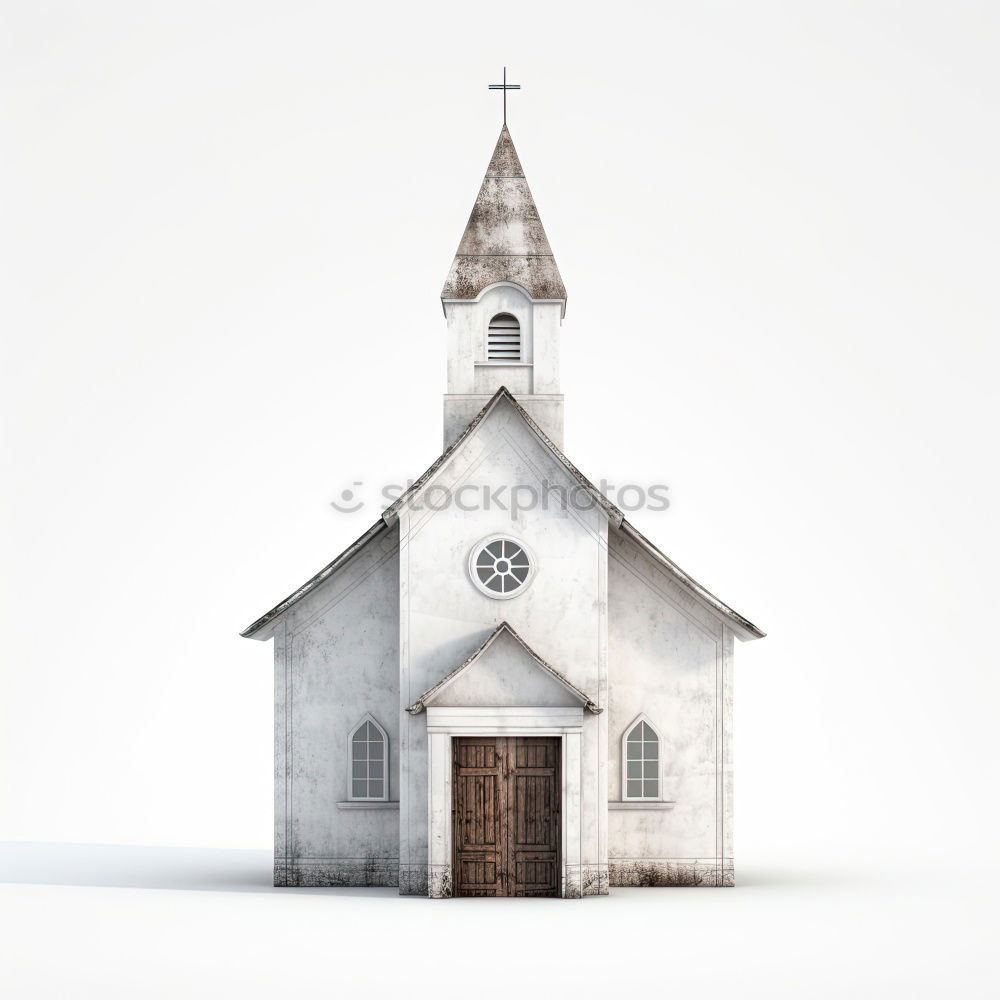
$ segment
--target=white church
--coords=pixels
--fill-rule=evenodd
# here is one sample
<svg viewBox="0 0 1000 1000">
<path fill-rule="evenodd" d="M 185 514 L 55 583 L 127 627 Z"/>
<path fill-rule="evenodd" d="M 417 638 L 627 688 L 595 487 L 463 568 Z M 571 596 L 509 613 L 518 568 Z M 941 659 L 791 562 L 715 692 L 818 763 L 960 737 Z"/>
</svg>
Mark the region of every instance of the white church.
<svg viewBox="0 0 1000 1000">
<path fill-rule="evenodd" d="M 734 641 L 760 639 L 764 633 L 689 576 L 633 527 L 563 453 L 563 402 L 559 375 L 560 331 L 568 296 L 509 133 L 504 125 L 442 292 L 448 344 L 443 453 L 351 546 L 241 634 L 274 643 L 275 711 L 275 886 L 398 886 L 401 894 L 427 896 L 582 896 L 607 894 L 614 886 L 727 886 L 734 885 L 732 723 Z M 517 492 L 519 507 L 488 501 Z"/>
</svg>

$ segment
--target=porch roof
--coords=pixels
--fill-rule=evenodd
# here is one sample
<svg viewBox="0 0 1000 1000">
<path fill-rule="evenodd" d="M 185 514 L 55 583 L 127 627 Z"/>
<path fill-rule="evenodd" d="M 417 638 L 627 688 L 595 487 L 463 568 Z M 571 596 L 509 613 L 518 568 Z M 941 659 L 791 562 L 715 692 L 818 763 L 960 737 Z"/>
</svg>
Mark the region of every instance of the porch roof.
<svg viewBox="0 0 1000 1000">
<path fill-rule="evenodd" d="M 589 711 L 594 714 L 599 714 L 603 711 L 592 698 L 575 686 L 565 677 L 536 653 L 507 621 L 502 621 L 479 648 L 474 651 L 465 661 L 422 694 L 415 702 L 405 709 L 410 715 L 417 715 L 435 702 L 441 694 L 478 660 L 482 657 L 493 643 L 503 635 L 507 635 L 520 645 L 537 667 L 544 671 L 561 685 Z"/>
</svg>

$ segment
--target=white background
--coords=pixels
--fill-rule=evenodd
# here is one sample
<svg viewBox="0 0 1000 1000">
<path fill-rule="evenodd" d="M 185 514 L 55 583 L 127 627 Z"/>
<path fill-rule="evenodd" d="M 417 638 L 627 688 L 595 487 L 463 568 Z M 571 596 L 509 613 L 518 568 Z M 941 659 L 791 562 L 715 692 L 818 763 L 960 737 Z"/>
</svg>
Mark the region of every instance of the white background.
<svg viewBox="0 0 1000 1000">
<path fill-rule="evenodd" d="M 558 978 L 610 995 L 629 985 L 747 995 L 995 996 L 998 976 L 986 961 L 997 879 L 995 576 L 998 156 L 998 9 L 990 3 L 429 4 L 3 2 L 0 35 L 4 463 L 2 839 L 15 842 L 4 855 L 5 979 L 13 996 L 252 995 L 292 987 L 305 996 L 364 981 L 378 995 L 476 969 L 486 937 L 533 943 L 510 982 L 488 978 L 481 991 L 501 996 Z M 391 893 L 267 892 L 271 830 L 271 649 L 237 633 L 332 558 L 378 516 L 377 488 L 418 475 L 439 452 L 445 339 L 438 295 L 498 133 L 500 97 L 485 90 L 505 64 L 524 89 L 510 97 L 509 123 L 570 295 L 563 335 L 568 455 L 593 479 L 670 484 L 671 509 L 630 518 L 693 575 L 770 634 L 737 650 L 737 881 L 735 892 L 634 892 L 559 906 L 401 901 Z M 358 481 L 369 503 L 357 516 L 338 515 L 328 503 Z M 58 847 L 68 845 L 158 845 L 169 850 Z"/>
</svg>

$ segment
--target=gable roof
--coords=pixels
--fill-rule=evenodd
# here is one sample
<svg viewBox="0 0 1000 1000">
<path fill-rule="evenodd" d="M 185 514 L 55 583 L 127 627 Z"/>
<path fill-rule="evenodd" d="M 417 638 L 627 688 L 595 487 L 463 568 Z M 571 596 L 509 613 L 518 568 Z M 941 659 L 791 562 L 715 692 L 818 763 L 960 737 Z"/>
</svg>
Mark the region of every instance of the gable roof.
<svg viewBox="0 0 1000 1000">
<path fill-rule="evenodd" d="M 510 404 L 567 473 L 578 482 L 608 518 L 610 525 L 620 531 L 663 568 L 668 574 L 727 622 L 742 641 L 765 637 L 765 633 L 714 595 L 684 571 L 625 519 L 623 512 L 600 492 L 547 436 L 506 387 L 501 386 L 461 434 L 396 501 L 385 510 L 379 520 L 354 542 L 308 581 L 242 632 L 241 637 L 254 637 L 291 607 L 335 574 L 370 543 L 396 524 L 401 507 L 420 492 L 501 401 L 505 400 Z M 267 638 L 266 631 L 260 638 Z"/>
<path fill-rule="evenodd" d="M 512 281 L 523 287 L 533 299 L 566 300 L 566 290 L 508 129 L 504 124 L 441 295 L 442 299 L 474 300 L 485 287 L 500 281 Z"/>
<path fill-rule="evenodd" d="M 507 635 L 515 641 L 538 667 L 554 679 L 593 714 L 600 714 L 603 710 L 588 696 L 543 659 L 527 644 L 507 621 L 502 621 L 480 647 L 476 650 L 461 664 L 426 691 L 412 704 L 405 709 L 410 715 L 417 715 L 434 702 L 439 695 L 479 660 L 501 635 Z"/>
</svg>

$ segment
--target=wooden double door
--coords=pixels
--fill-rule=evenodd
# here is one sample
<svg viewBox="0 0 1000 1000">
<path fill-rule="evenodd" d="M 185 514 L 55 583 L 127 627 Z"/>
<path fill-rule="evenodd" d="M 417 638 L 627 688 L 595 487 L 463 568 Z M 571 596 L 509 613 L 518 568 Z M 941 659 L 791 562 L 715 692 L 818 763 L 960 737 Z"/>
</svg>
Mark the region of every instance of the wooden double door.
<svg viewBox="0 0 1000 1000">
<path fill-rule="evenodd" d="M 453 739 L 453 797 L 454 891 L 456 896 L 556 896 L 560 895 L 561 793 L 560 742 L 558 737 L 457 737 Z"/>
</svg>

